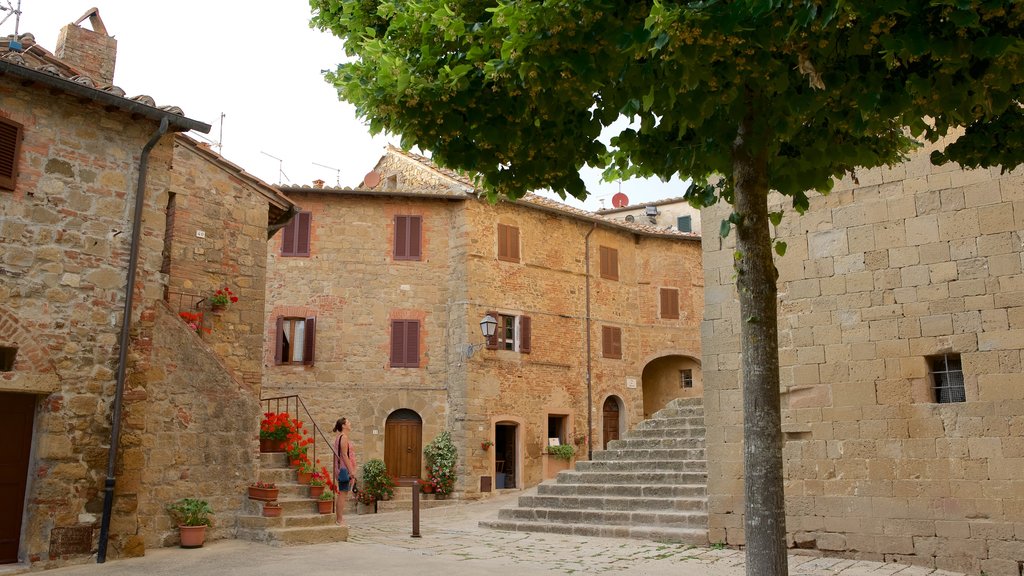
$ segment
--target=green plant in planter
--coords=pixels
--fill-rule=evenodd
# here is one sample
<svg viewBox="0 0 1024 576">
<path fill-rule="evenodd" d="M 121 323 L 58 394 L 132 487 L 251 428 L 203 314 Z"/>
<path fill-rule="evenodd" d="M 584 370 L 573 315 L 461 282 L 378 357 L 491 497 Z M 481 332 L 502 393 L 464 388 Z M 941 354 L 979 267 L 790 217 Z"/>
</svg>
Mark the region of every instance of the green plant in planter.
<svg viewBox="0 0 1024 576">
<path fill-rule="evenodd" d="M 424 454 L 429 475 L 428 480 L 434 487 L 435 493 L 442 496 L 450 494 L 454 489 L 456 478 L 457 451 L 449 431 L 444 431 L 424 447 Z"/>
<path fill-rule="evenodd" d="M 204 500 L 192 498 L 183 498 L 169 505 L 168 509 L 180 524 L 186 526 L 205 526 L 210 524 L 210 515 L 214 513 L 208 503 Z"/>
<path fill-rule="evenodd" d="M 392 498 L 394 491 L 394 483 L 387 473 L 385 464 L 382 459 L 377 458 L 367 461 L 362 468 L 362 474 L 360 478 L 360 494 L 364 494 L 378 500 L 386 500 Z"/>
<path fill-rule="evenodd" d="M 329 490 L 325 490 L 318 498 L 319 501 L 333 501 L 335 498 L 335 493 Z"/>
<path fill-rule="evenodd" d="M 569 462 L 575 454 L 575 447 L 570 444 L 559 444 L 561 445 L 549 446 L 547 449 L 548 453 L 556 458 L 561 459 Z"/>
</svg>

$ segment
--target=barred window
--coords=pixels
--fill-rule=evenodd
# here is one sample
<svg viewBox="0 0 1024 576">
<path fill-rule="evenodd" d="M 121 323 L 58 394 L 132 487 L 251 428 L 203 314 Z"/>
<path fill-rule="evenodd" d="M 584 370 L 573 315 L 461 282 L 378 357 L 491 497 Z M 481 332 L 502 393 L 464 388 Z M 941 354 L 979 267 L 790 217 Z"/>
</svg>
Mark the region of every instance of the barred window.
<svg viewBox="0 0 1024 576">
<path fill-rule="evenodd" d="M 966 402 L 964 380 L 960 356 L 956 354 L 946 354 L 939 356 L 931 357 L 931 370 L 935 393 L 936 402 L 941 403 Z"/>
</svg>

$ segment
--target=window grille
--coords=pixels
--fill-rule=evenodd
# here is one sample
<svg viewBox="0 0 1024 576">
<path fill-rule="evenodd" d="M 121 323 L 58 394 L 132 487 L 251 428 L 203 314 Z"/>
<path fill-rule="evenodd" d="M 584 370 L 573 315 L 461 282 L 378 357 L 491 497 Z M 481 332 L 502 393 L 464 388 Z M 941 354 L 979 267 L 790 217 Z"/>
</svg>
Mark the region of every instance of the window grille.
<svg viewBox="0 0 1024 576">
<path fill-rule="evenodd" d="M 960 356 L 956 354 L 945 354 L 931 358 L 931 368 L 934 386 L 936 402 L 943 403 L 966 402 L 964 379 Z"/>
</svg>

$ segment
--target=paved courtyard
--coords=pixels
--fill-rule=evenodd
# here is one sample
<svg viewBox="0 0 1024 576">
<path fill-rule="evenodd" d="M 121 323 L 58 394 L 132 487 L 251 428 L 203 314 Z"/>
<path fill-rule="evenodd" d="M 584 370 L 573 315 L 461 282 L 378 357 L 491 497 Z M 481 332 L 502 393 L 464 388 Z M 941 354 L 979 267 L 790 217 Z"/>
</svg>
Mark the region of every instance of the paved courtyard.
<svg viewBox="0 0 1024 576">
<path fill-rule="evenodd" d="M 550 534 L 501 532 L 478 528 L 477 521 L 495 516 L 498 508 L 512 503 L 518 494 L 509 494 L 483 502 L 423 510 L 421 522 L 421 538 L 411 538 L 411 517 L 409 511 L 346 517 L 351 530 L 350 541 L 343 543 L 280 548 L 233 540 L 212 542 L 200 550 L 162 549 L 149 551 L 144 558 L 111 561 L 103 565 L 89 564 L 50 571 L 55 575 L 161 576 L 175 574 L 212 575 L 277 575 L 291 573 L 309 575 L 442 574 L 446 576 L 514 574 L 518 576 L 569 574 L 620 574 L 690 576 L 743 576 L 744 562 L 742 550 L 693 548 L 685 545 L 618 539 L 602 539 Z M 894 564 L 790 555 L 791 576 L 960 576 L 960 573 Z"/>
</svg>

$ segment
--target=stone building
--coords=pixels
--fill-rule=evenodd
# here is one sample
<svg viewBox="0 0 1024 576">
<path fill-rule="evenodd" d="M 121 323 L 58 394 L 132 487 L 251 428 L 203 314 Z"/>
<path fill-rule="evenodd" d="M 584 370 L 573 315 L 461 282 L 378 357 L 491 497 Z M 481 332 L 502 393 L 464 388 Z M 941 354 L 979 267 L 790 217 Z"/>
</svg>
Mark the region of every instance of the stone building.
<svg viewBox="0 0 1024 576">
<path fill-rule="evenodd" d="M 779 272 L 779 325 L 788 537 L 790 546 L 816 548 L 831 555 L 902 562 L 988 575 L 1018 576 L 1024 563 L 1024 411 L 1024 275 L 1022 269 L 1024 214 L 1024 171 L 976 170 L 932 166 L 927 147 L 895 167 L 856 171 L 856 179 L 841 179 L 830 195 L 814 197 L 805 215 L 795 215 L 781 197 L 773 199 L 773 209 L 787 209 L 777 236 L 789 244 L 787 254 L 775 261 Z M 705 315 L 702 334 L 707 434 L 710 541 L 743 544 L 742 415 L 738 346 L 739 316 L 732 275 L 733 237 L 725 239 L 704 237 Z M 704 226 L 714 228 L 729 210 L 722 205 L 703 211 Z"/>
<path fill-rule="evenodd" d="M 598 210 L 598 214 L 612 220 L 619 220 L 627 222 L 639 222 L 663 229 L 672 229 L 682 232 L 690 232 L 700 235 L 701 231 L 700 211 L 692 206 L 682 197 L 675 197 L 644 203 L 634 204 Z"/>
<path fill-rule="evenodd" d="M 182 496 L 208 499 L 217 513 L 211 538 L 232 536 L 246 483 L 255 476 L 267 240 L 294 211 L 289 199 L 179 132 L 210 129 L 172 107 L 157 107 L 149 96 L 127 97 L 112 81 L 117 48 L 94 9 L 64 29 L 55 55 L 35 44 L 30 33 L 0 41 L 0 408 L 0 421 L 10 456 L 0 481 L 0 562 L 45 567 L 89 559 L 100 548 L 109 460 L 113 456 L 114 495 L 109 520 L 108 556 L 143 554 L 145 548 L 177 543 L 177 530 L 165 506 Z M 219 316 L 208 311 L 209 296 L 227 285 L 240 299 Z M 206 313 L 195 330 L 180 319 L 179 312 Z M 132 285 L 128 330 L 124 331 L 127 285 Z M 137 266 L 133 283 L 128 280 L 133 261 Z M 92 30 L 78 26 L 88 17 Z"/>
<path fill-rule="evenodd" d="M 404 482 L 424 476 L 421 448 L 443 430 L 451 431 L 459 451 L 458 492 L 471 499 L 490 489 L 532 486 L 565 466 L 544 452 L 550 442 L 574 443 L 578 457 L 586 458 L 588 434 L 595 450 L 678 395 L 699 395 L 702 387 L 697 316 L 702 307 L 699 236 L 613 221 L 533 195 L 514 202 L 490 203 L 477 195 L 470 179 L 436 167 L 425 158 L 390 148 L 358 189 L 293 187 L 282 190 L 303 207 L 269 254 L 264 398 L 299 394 L 317 422 L 329 429 L 340 416 L 350 417 L 359 458 L 383 457 L 391 474 Z M 486 342 L 478 325 L 487 314 L 498 322 L 496 336 Z"/>
</svg>

